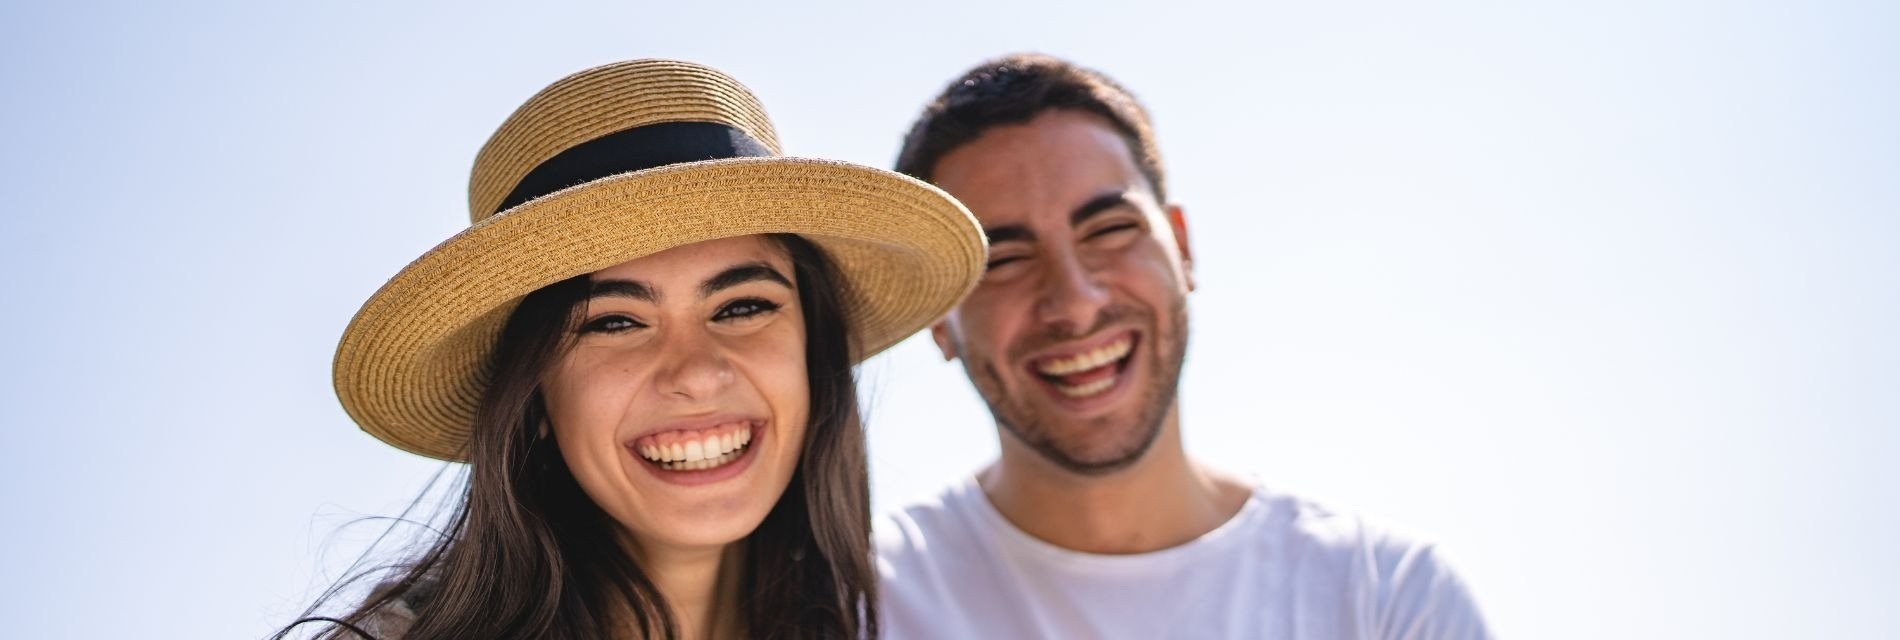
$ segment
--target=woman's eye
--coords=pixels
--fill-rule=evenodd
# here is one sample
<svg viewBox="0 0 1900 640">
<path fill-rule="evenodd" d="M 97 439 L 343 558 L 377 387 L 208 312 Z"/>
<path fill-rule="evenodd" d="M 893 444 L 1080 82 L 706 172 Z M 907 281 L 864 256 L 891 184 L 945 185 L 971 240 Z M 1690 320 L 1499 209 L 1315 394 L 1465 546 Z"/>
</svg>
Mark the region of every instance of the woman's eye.
<svg viewBox="0 0 1900 640">
<path fill-rule="evenodd" d="M 579 332 L 584 334 L 595 333 L 619 333 L 648 326 L 624 315 L 608 315 L 588 321 L 580 327 Z"/>
<path fill-rule="evenodd" d="M 734 300 L 721 308 L 712 319 L 716 321 L 727 321 L 743 319 L 769 313 L 779 309 L 780 305 L 766 300 L 754 298 Z"/>
</svg>

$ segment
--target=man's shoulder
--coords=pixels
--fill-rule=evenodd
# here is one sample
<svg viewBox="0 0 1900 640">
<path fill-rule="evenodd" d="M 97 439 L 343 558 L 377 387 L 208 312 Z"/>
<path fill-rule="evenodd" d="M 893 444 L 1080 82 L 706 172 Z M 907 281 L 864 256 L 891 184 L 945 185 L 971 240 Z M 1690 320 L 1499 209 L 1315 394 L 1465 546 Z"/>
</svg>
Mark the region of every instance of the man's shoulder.
<svg viewBox="0 0 1900 640">
<path fill-rule="evenodd" d="M 1435 557 L 1435 544 L 1426 537 L 1400 526 L 1353 511 L 1338 509 L 1308 497 L 1261 487 L 1256 489 L 1254 498 L 1266 504 L 1267 532 L 1289 547 L 1287 551 L 1311 557 L 1321 557 L 1376 571 L 1375 575 L 1392 576 L 1422 559 Z"/>
<path fill-rule="evenodd" d="M 959 615 L 944 616 L 949 612 L 965 612 L 968 624 L 986 615 L 994 615 L 999 603 L 992 600 L 999 586 L 1008 583 L 1005 555 L 996 546 L 994 532 L 984 528 L 983 514 L 968 502 L 973 481 L 967 479 L 926 498 L 880 516 L 874 525 L 875 564 L 880 580 L 881 615 L 885 617 L 886 634 L 892 637 L 958 637 L 970 635 L 937 627 Z"/>
<path fill-rule="evenodd" d="M 937 555 L 952 548 L 974 544 L 976 522 L 967 503 L 970 479 L 964 478 L 945 487 L 933 495 L 910 503 L 878 517 L 874 529 L 874 541 L 882 558 L 919 560 Z M 935 548 L 932 554 L 921 553 L 927 548 Z"/>
<path fill-rule="evenodd" d="M 1476 638 L 1488 636 L 1478 609 L 1468 589 L 1432 540 L 1406 528 L 1356 513 L 1336 510 L 1303 497 L 1262 490 L 1256 494 L 1272 503 L 1283 521 L 1287 547 L 1307 573 L 1304 579 L 1337 584 L 1366 601 L 1380 620 L 1390 623 L 1408 621 L 1432 632 L 1420 637 Z"/>
</svg>

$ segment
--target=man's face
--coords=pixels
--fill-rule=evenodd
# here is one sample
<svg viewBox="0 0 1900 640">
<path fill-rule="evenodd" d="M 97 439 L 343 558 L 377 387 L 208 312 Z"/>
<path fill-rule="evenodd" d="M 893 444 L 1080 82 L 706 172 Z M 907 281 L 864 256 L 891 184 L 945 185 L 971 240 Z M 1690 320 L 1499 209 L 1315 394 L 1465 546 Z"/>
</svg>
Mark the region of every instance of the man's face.
<svg viewBox="0 0 1900 640">
<path fill-rule="evenodd" d="M 1086 474 L 1110 473 L 1138 461 L 1160 433 L 1173 405 L 1186 342 L 1186 295 L 1192 286 L 1184 223 L 1178 209 L 1164 209 L 1136 165 L 1128 145 L 1103 118 L 1075 111 L 1052 110 L 1024 124 L 994 127 L 940 159 L 932 176 L 938 185 L 961 201 L 978 217 L 990 240 L 989 268 L 977 289 L 931 333 L 946 357 L 958 357 L 999 423 L 1020 444 L 1068 471 Z"/>
</svg>

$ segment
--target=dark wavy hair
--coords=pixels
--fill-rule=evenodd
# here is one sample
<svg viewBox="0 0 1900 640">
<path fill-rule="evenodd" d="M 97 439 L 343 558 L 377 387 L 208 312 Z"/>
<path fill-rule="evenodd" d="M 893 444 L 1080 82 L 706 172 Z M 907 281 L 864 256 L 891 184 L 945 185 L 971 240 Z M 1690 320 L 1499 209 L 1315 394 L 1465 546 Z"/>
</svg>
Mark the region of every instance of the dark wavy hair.
<svg viewBox="0 0 1900 640">
<path fill-rule="evenodd" d="M 1025 123 L 1044 112 L 1059 109 L 1090 113 L 1106 119 L 1128 146 L 1140 172 L 1148 180 L 1158 201 L 1166 202 L 1165 171 L 1149 114 L 1132 93 L 1103 73 L 1045 54 L 1014 54 L 982 62 L 954 80 L 926 106 L 905 137 L 894 170 L 931 183 L 938 162 L 945 155 L 996 126 Z"/>
<path fill-rule="evenodd" d="M 676 638 L 678 625 L 653 582 L 616 540 L 617 523 L 582 492 L 553 441 L 538 436 L 546 411 L 538 382 L 571 343 L 569 328 L 578 321 L 591 280 L 584 275 L 545 287 L 526 296 L 508 320 L 491 355 L 492 377 L 475 416 L 459 504 L 448 514 L 446 531 L 411 559 L 382 569 L 383 582 L 364 602 L 338 617 L 318 613 L 349 584 L 372 574 L 367 571 L 345 579 L 325 592 L 303 617 L 277 633 L 281 639 L 303 624 L 322 624 L 318 638 L 376 638 L 378 617 L 399 604 L 415 611 L 414 624 L 399 636 L 405 640 L 492 638 L 596 639 L 617 637 L 616 629 L 645 629 L 644 637 Z M 784 639 L 876 637 L 876 594 L 869 542 L 870 520 L 865 446 L 852 369 L 850 329 L 844 311 L 846 287 L 823 250 L 797 235 L 770 235 L 791 257 L 804 320 L 811 409 L 799 463 L 784 493 L 757 529 L 745 538 L 738 603 L 746 637 Z"/>
</svg>

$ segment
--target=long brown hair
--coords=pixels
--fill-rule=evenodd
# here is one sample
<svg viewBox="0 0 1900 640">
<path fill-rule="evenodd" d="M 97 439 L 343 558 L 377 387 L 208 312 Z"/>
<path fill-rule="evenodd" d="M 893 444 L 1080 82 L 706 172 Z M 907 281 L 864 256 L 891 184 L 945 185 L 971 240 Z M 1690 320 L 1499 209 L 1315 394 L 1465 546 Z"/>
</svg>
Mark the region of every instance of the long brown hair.
<svg viewBox="0 0 1900 640">
<path fill-rule="evenodd" d="M 338 618 L 318 614 L 319 609 L 367 571 L 332 586 L 302 618 L 276 634 L 280 639 L 305 623 L 327 623 L 317 638 L 373 637 L 378 615 L 399 604 L 416 612 L 414 623 L 400 636 L 406 640 L 485 638 L 608 638 L 621 636 L 630 621 L 646 637 L 677 638 L 678 626 L 654 583 L 619 545 L 615 522 L 582 492 L 553 442 L 539 435 L 546 414 L 538 382 L 571 343 L 567 329 L 576 322 L 591 281 L 584 275 L 539 289 L 525 297 L 509 318 L 491 355 L 492 377 L 475 416 L 461 500 L 449 515 L 445 533 L 411 560 L 385 569 L 385 582 L 357 607 Z M 745 538 L 739 604 L 747 637 L 795 639 L 876 637 L 875 579 L 869 549 L 870 522 L 866 456 L 851 360 L 850 328 L 844 313 L 845 287 L 823 250 L 796 235 L 771 235 L 791 256 L 805 325 L 811 415 L 797 467 L 785 492 L 756 530 Z"/>
</svg>

